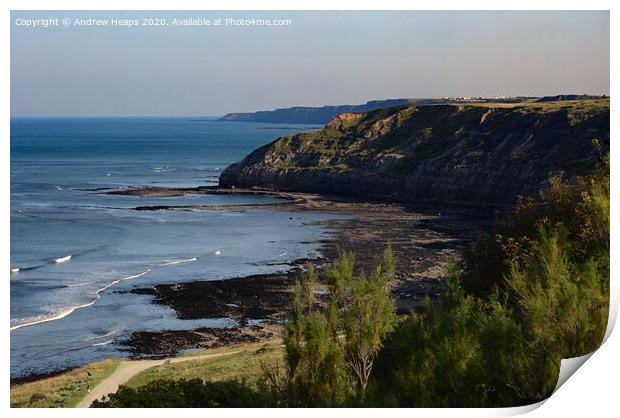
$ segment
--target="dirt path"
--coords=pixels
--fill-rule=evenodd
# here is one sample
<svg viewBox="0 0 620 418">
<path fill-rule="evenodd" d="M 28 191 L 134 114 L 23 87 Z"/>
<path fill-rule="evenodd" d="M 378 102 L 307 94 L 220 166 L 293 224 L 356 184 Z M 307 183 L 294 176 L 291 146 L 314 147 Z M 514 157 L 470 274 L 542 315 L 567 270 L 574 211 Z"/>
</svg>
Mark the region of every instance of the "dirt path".
<svg viewBox="0 0 620 418">
<path fill-rule="evenodd" d="M 86 408 L 90 406 L 94 400 L 99 400 L 111 393 L 115 393 L 118 389 L 120 385 L 124 384 L 137 374 L 152 367 L 162 365 L 167 362 L 172 363 L 201 360 L 226 356 L 238 353 L 242 350 L 240 350 L 226 352 L 200 355 L 183 357 L 175 357 L 167 359 L 153 360 L 137 360 L 133 361 L 129 360 L 123 361 L 113 373 L 107 378 L 102 381 L 87 394 L 84 399 L 77 404 L 77 408 Z"/>
</svg>

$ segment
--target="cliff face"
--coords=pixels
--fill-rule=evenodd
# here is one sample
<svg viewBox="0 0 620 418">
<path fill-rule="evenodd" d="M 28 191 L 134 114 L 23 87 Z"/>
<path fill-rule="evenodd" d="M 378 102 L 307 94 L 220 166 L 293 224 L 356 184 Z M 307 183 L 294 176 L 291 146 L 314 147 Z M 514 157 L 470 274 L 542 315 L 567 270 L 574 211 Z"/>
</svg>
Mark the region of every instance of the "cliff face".
<svg viewBox="0 0 620 418">
<path fill-rule="evenodd" d="M 408 105 L 378 110 L 366 113 L 344 113 L 334 118 L 320 131 L 283 137 L 256 150 L 240 162 L 232 165 L 222 172 L 219 183 L 225 187 L 258 187 L 292 191 L 327 193 L 365 197 L 379 197 L 402 201 L 432 200 L 445 202 L 490 203 L 513 203 L 517 195 L 534 195 L 552 175 L 564 170 L 567 178 L 586 173 L 595 165 L 601 154 L 609 151 L 610 116 L 608 99 L 565 102 L 534 103 L 511 105 L 492 104 L 474 105 L 438 105 L 428 106 Z M 594 139 L 600 144 L 600 150 L 592 145 Z"/>
</svg>

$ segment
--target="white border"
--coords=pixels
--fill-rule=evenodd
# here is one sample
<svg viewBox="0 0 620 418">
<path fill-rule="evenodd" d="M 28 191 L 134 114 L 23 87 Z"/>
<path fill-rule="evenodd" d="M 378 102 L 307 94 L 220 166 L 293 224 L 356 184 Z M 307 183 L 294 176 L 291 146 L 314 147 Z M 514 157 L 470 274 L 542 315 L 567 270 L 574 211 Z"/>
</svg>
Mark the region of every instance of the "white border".
<svg viewBox="0 0 620 418">
<path fill-rule="evenodd" d="M 136 0 L 81 1 L 77 0 L 58 0 L 53 2 L 42 0 L 4 0 L 2 4 L 3 14 L 1 38 L 3 65 L 1 69 L 3 82 L 2 117 L 0 121 L 4 149 L 0 156 L 2 163 L 2 187 L 1 196 L 3 217 L 0 229 L 0 241 L 2 245 L 1 268 L 8 273 L 10 240 L 9 233 L 9 194 L 10 174 L 9 170 L 10 46 L 10 10 L 235 10 L 346 10 L 350 9 L 371 10 L 542 10 L 611 10 L 611 68 L 618 69 L 616 45 L 618 19 L 613 6 L 619 2 L 596 0 L 583 1 L 567 0 L 563 1 L 535 0 L 507 1 L 475 0 L 471 1 L 445 0 L 425 1 L 385 0 L 379 1 L 358 0 L 350 3 L 336 0 L 257 1 L 247 0 L 234 1 L 177 0 L 173 2 L 161 0 L 142 1 Z M 530 416 L 545 417 L 582 417 L 592 414 L 603 417 L 614 415 L 618 412 L 618 397 L 617 386 L 619 369 L 620 338 L 615 332 L 580 370 L 541 407 L 532 412 Z M 2 312 L 7 329 L 2 335 L 2 375 L 1 408 L 6 410 L 4 416 L 59 416 L 76 417 L 109 415 L 107 410 L 9 410 L 9 280 L 2 280 L 4 302 Z M 406 417 L 413 415 L 439 417 L 453 416 L 466 417 L 479 417 L 513 415 L 526 412 L 532 407 L 509 409 L 458 409 L 390 410 L 385 413 Z M 238 416 L 283 417 L 292 414 L 310 417 L 318 412 L 311 410 L 232 410 L 205 411 L 201 410 L 182 410 L 182 414 L 189 416 L 215 415 L 220 416 Z M 612 282 L 612 314 L 610 320 L 614 322 L 617 315 L 618 275 L 618 265 L 613 237 L 617 236 L 618 226 L 612 216 L 612 253 L 611 260 Z M 139 415 L 147 413 L 153 417 L 168 417 L 177 411 L 151 409 L 147 411 L 136 411 Z M 617 112 L 612 105 L 611 135 L 614 139 L 617 129 Z M 321 410 L 321 414 L 332 416 L 347 414 L 351 410 Z M 616 159 L 612 155 L 612 185 L 617 177 Z M 370 416 L 376 414 L 377 410 L 356 410 L 355 414 Z M 612 77 L 610 94 L 612 98 L 616 98 L 617 88 Z M 617 207 L 618 199 L 612 191 L 612 209 Z M 117 411 L 123 414 L 132 412 Z"/>
</svg>

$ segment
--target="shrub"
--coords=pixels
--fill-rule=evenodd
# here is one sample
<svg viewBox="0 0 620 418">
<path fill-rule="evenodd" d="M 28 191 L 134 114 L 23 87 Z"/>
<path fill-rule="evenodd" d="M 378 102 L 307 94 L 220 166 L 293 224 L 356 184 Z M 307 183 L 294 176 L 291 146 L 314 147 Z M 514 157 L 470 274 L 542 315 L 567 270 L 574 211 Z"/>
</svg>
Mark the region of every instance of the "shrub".
<svg viewBox="0 0 620 418">
<path fill-rule="evenodd" d="M 465 251 L 464 258 L 463 286 L 469 293 L 480 296 L 489 296 L 497 286 L 501 290 L 505 289 L 504 277 L 509 273 L 513 264 L 524 265 L 537 254 L 538 236 L 541 228 L 550 231 L 561 228 L 563 232 L 564 246 L 570 260 L 582 264 L 592 257 L 609 257 L 610 182 L 609 171 L 609 154 L 601 158 L 598 166 L 590 175 L 576 178 L 573 184 L 564 183 L 561 175 L 551 178 L 547 188 L 541 191 L 537 199 L 529 198 L 521 198 L 512 213 L 499 218 L 490 236 L 472 249 Z M 598 266 L 603 269 L 599 273 L 603 276 L 609 276 L 609 269 L 603 264 Z"/>
<path fill-rule="evenodd" d="M 157 381 L 135 390 L 123 387 L 107 401 L 92 404 L 97 407 L 233 407 L 260 406 L 312 406 L 503 407 L 530 404 L 544 399 L 551 394 L 557 382 L 561 359 L 587 354 L 599 346 L 606 330 L 609 300 L 609 160 L 605 157 L 600 167 L 590 176 L 578 178 L 574 184 L 563 183 L 560 177 L 551 180 L 548 188 L 536 199 L 523 199 L 511 215 L 500 222 L 491 236 L 466 256 L 462 271 L 455 265 L 448 272 L 443 293 L 434 305 L 427 299 L 425 312 L 407 317 L 397 325 L 389 285 L 394 276 L 394 257 L 389 246 L 371 274 L 356 272 L 354 255 L 345 251 L 327 272 L 328 296 L 322 299 L 317 297 L 317 275 L 312 266 L 296 285 L 291 305 L 291 316 L 284 333 L 285 355 L 284 371 L 263 364 L 265 379 L 254 388 L 237 381 L 204 383 L 200 380 Z"/>
<path fill-rule="evenodd" d="M 91 407 L 104 408 L 118 407 L 125 408 L 189 408 L 234 407 L 260 407 L 271 406 L 270 399 L 257 390 L 244 383 L 235 380 L 219 382 L 204 382 L 199 379 L 186 380 L 182 379 L 177 381 L 173 380 L 159 380 L 151 382 L 137 389 L 121 386 L 117 392 L 110 395 L 107 401 L 94 401 Z"/>
<path fill-rule="evenodd" d="M 500 226 L 510 234 L 491 237 L 466 259 L 464 276 L 454 268 L 449 275 L 443 294 L 435 305 L 428 303 L 425 314 L 415 314 L 405 320 L 381 350 L 372 378 L 370 398 L 376 403 L 411 407 L 444 406 L 506 407 L 533 403 L 547 398 L 556 386 L 561 359 L 584 355 L 597 348 L 602 341 L 607 325 L 609 297 L 609 172 L 603 168 L 571 185 L 554 180 L 539 199 L 520 203 L 509 222 Z"/>
</svg>

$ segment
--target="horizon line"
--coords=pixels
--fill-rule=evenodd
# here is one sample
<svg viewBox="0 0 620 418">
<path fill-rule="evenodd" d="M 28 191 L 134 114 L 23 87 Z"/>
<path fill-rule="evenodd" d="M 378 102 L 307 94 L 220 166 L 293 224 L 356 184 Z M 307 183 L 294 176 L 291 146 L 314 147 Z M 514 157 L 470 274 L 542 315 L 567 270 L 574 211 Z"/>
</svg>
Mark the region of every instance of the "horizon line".
<svg viewBox="0 0 620 418">
<path fill-rule="evenodd" d="M 557 93 L 559 94 L 535 95 L 505 95 L 483 96 L 456 96 L 406 97 L 375 99 L 368 99 L 366 102 L 354 104 L 338 104 L 314 105 L 298 105 L 274 107 L 270 109 L 263 109 L 247 111 L 237 111 L 227 112 L 217 115 L 167 115 L 163 114 L 143 115 L 10 115 L 10 119 L 19 118 L 116 118 L 154 118 L 158 117 L 177 118 L 185 118 L 189 117 L 200 118 L 221 118 L 228 114 L 241 113 L 271 112 L 284 109 L 299 108 L 314 108 L 318 109 L 328 107 L 353 106 L 359 106 L 378 101 L 401 100 L 417 100 L 424 99 L 431 100 L 452 99 L 467 98 L 476 99 L 525 98 L 532 99 L 559 96 L 582 95 L 603 98 L 611 98 L 609 93 L 598 94 L 582 93 Z"/>
</svg>

